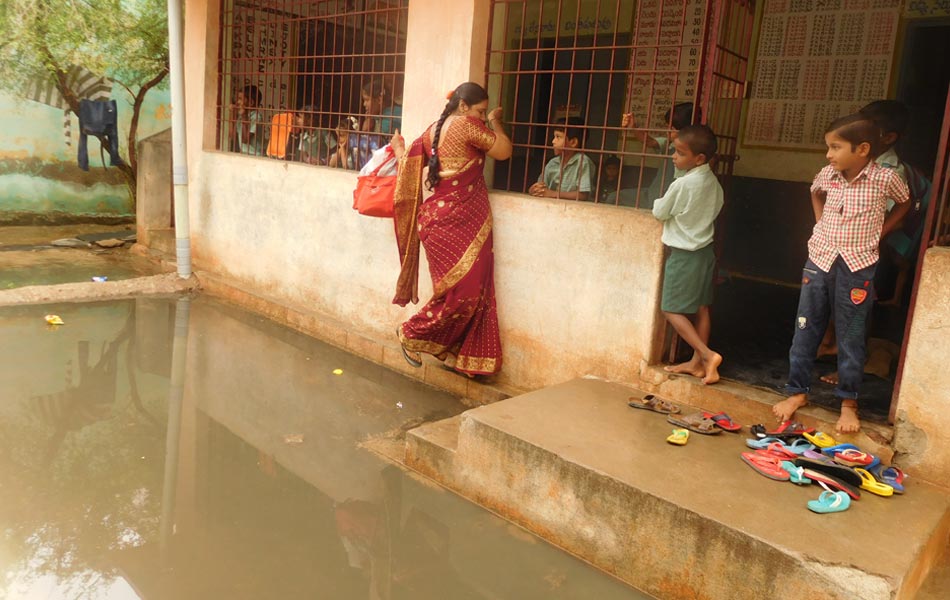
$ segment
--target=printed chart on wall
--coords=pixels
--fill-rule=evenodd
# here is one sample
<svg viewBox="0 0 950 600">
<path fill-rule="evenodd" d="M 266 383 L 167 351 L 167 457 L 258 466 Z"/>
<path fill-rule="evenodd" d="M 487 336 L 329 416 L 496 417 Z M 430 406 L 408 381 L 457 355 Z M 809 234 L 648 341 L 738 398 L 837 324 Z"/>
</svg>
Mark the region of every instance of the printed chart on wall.
<svg viewBox="0 0 950 600">
<path fill-rule="evenodd" d="M 892 60 L 903 0 L 767 0 L 763 13 L 754 70 L 752 94 L 748 106 L 744 141 L 745 145 L 822 150 L 824 130 L 831 121 L 840 116 L 854 112 L 869 101 L 887 97 Z"/>
<path fill-rule="evenodd" d="M 698 0 L 643 0 L 638 8 L 630 84 L 630 110 L 639 124 L 665 129 L 669 125 L 663 121 L 663 115 L 674 103 L 695 100 L 705 17 L 705 1 Z"/>
<path fill-rule="evenodd" d="M 232 72 L 228 73 L 233 89 L 225 92 L 233 92 L 252 84 L 261 92 L 263 109 L 286 110 L 293 104 L 294 80 L 293 74 L 297 43 L 297 26 L 292 19 L 294 15 L 270 9 L 264 9 L 235 1 L 233 12 L 229 14 L 231 21 L 228 25 L 231 31 L 230 50 Z"/>
</svg>

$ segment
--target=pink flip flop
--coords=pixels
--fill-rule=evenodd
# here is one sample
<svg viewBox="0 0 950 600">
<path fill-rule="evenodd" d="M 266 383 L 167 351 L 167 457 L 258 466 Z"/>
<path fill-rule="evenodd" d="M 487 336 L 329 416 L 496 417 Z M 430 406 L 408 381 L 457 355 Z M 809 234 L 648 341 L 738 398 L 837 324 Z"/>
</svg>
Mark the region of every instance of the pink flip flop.
<svg viewBox="0 0 950 600">
<path fill-rule="evenodd" d="M 768 478 L 778 481 L 789 481 L 790 475 L 781 465 L 782 460 L 776 457 L 763 455 L 756 452 L 743 452 L 740 456 L 742 460 L 758 473 Z"/>
<path fill-rule="evenodd" d="M 742 426 L 734 421 L 729 415 L 724 412 L 713 413 L 707 412 L 703 412 L 703 417 L 710 419 L 720 428 L 726 431 L 733 432 L 737 432 L 741 430 Z"/>
</svg>

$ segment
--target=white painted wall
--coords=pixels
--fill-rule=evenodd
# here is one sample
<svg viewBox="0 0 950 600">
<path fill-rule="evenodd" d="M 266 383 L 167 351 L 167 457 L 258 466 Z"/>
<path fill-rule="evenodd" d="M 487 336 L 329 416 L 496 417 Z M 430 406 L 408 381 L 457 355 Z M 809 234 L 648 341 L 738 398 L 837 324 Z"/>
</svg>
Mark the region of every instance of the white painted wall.
<svg viewBox="0 0 950 600">
<path fill-rule="evenodd" d="M 653 339 L 662 251 L 659 226 L 648 212 L 567 201 L 542 200 L 522 195 L 498 194 L 491 196 L 495 221 L 496 285 L 505 364 L 503 379 L 521 387 L 537 387 L 587 374 L 632 380 Z M 416 308 L 391 305 L 399 266 L 392 221 L 361 216 L 351 209 L 355 173 L 216 152 L 204 152 L 192 198 L 193 251 L 198 268 L 226 276 L 261 295 L 323 314 L 368 337 L 388 341 L 396 324 L 409 317 Z M 432 292 L 425 262 L 420 274 L 420 297 L 423 304 Z"/>
</svg>

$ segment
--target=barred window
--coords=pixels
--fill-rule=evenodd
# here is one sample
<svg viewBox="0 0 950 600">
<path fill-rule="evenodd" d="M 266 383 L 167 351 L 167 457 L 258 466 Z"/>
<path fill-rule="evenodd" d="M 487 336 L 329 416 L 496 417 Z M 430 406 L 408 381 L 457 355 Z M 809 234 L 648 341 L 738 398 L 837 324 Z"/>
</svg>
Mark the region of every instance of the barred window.
<svg viewBox="0 0 950 600">
<path fill-rule="evenodd" d="M 700 85 L 709 25 L 707 0 L 492 0 L 487 79 L 491 97 L 501 99 L 516 151 L 510 161 L 494 165 L 494 188 L 533 194 L 539 181 L 562 197 L 649 208 L 670 183 L 675 173 L 670 159 L 672 130 L 702 119 Z M 553 142 L 557 131 L 566 132 L 563 153 Z M 622 127 L 625 113 L 633 116 L 630 126 Z"/>
<path fill-rule="evenodd" d="M 222 0 L 219 70 L 217 149 L 250 155 L 358 170 L 374 150 L 384 144 L 401 122 L 408 0 Z"/>
</svg>

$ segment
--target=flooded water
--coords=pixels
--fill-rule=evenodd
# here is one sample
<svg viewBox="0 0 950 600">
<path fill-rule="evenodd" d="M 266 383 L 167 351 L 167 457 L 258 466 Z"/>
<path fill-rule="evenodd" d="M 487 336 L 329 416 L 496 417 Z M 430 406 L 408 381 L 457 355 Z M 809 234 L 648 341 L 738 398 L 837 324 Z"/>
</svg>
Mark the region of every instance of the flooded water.
<svg viewBox="0 0 950 600">
<path fill-rule="evenodd" d="M 82 282 L 89 282 L 93 276 L 106 277 L 112 281 L 159 273 L 160 269 L 142 257 L 130 255 L 127 248 L 108 249 L 100 248 L 68 248 L 52 247 L 51 242 L 56 239 L 92 236 L 96 239 L 108 237 L 123 237 L 133 232 L 116 226 L 83 224 L 70 226 L 14 227 L 0 227 L 0 264 L 4 265 L 0 271 L 0 291 L 27 286 Z"/>
<path fill-rule="evenodd" d="M 360 444 L 463 411 L 452 397 L 251 314 L 200 297 L 193 300 L 160 299 L 0 309 L 0 575 L 0 597 L 9 600 L 107 599 L 418 599 L 647 598 L 637 592 L 470 503 L 378 458 Z M 52 328 L 42 320 L 49 313 L 60 314 L 66 325 Z"/>
</svg>

